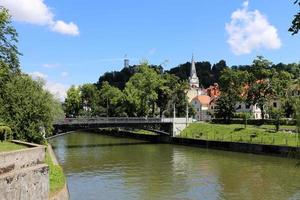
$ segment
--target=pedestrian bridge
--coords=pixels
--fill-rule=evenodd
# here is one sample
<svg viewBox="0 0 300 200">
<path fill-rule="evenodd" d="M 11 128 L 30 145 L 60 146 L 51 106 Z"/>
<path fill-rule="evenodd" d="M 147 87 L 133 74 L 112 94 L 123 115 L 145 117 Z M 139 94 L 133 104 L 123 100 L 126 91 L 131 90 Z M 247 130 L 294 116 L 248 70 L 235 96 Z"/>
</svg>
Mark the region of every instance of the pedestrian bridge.
<svg viewBox="0 0 300 200">
<path fill-rule="evenodd" d="M 185 118 L 147 118 L 115 117 L 98 117 L 96 118 L 65 118 L 64 120 L 58 121 L 53 124 L 54 128 L 54 134 L 57 134 L 69 131 L 89 129 L 102 128 L 111 128 L 115 127 L 122 128 L 133 128 L 140 129 L 149 130 L 155 133 L 163 135 L 176 136 L 193 120 Z"/>
</svg>

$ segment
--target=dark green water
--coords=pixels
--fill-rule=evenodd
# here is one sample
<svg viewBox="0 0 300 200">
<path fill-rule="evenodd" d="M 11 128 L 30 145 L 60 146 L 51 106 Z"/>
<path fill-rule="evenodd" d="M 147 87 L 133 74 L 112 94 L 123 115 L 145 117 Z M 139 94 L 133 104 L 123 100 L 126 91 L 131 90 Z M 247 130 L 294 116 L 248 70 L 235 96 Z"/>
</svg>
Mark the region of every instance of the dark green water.
<svg viewBox="0 0 300 200">
<path fill-rule="evenodd" d="M 190 147 L 165 144 L 153 144 L 138 140 L 117 138 L 88 133 L 78 132 L 56 138 L 50 141 L 67 177 L 71 199 L 77 200 L 102 199 L 107 200 L 154 199 L 196 199 L 214 200 L 218 199 L 239 200 L 259 200 L 263 199 L 270 200 L 300 200 L 300 167 L 297 167 L 297 160 L 219 151 Z"/>
</svg>

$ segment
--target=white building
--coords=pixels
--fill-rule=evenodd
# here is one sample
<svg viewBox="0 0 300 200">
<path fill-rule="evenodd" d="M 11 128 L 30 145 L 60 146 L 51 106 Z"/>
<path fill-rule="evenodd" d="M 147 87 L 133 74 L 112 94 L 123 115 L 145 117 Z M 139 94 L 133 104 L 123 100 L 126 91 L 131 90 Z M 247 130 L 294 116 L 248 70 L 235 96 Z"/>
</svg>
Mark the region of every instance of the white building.
<svg viewBox="0 0 300 200">
<path fill-rule="evenodd" d="M 209 114 L 211 98 L 207 95 L 199 95 L 195 97 L 194 97 L 191 103 L 194 108 L 196 112 L 195 118 L 199 121 L 207 121 L 211 119 L 211 116 Z"/>
</svg>

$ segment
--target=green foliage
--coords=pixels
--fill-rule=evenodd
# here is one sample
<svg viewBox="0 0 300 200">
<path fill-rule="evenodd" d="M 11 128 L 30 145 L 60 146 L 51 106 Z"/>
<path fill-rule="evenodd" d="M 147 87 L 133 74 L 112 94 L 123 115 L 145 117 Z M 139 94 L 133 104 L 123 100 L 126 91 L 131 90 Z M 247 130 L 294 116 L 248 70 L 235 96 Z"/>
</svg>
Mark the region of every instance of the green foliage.
<svg viewBox="0 0 300 200">
<path fill-rule="evenodd" d="M 80 89 L 72 85 L 68 90 L 67 93 L 67 97 L 66 97 L 64 105 L 66 114 L 69 117 L 73 117 L 78 116 L 79 112 L 82 107 L 82 102 L 81 98 Z"/>
<path fill-rule="evenodd" d="M 11 18 L 9 14 L 7 9 L 0 7 L 0 47 L 1 45 L 0 52 L 0 65 L 1 69 L 5 64 L 9 71 L 15 73 L 20 72 L 20 68 L 19 59 L 18 57 L 20 54 L 16 45 L 18 41 L 17 37 L 19 36 L 14 28 L 11 24 Z"/>
<path fill-rule="evenodd" d="M 101 115 L 111 117 L 126 116 L 124 102 L 124 95 L 121 90 L 120 90 L 116 87 L 109 85 L 109 83 L 108 82 L 104 82 L 99 92 L 100 95 L 98 104 L 100 107 L 99 111 L 100 111 L 98 114 L 101 116 Z M 101 113 L 101 107 L 102 108 L 102 112 Z"/>
<path fill-rule="evenodd" d="M 213 84 L 214 83 L 218 83 L 220 77 L 223 70 L 228 68 L 226 61 L 222 60 L 219 61 L 219 62 L 213 65 L 209 62 L 208 61 L 198 62 L 195 63 L 197 74 L 199 78 L 200 84 L 201 85 L 206 88 Z M 191 64 L 192 63 L 188 62 L 187 63 L 179 65 L 180 66 L 173 68 L 166 72 L 172 74 L 173 74 L 178 77 L 182 80 L 184 81 L 188 80 L 190 69 Z"/>
<path fill-rule="evenodd" d="M 217 102 L 215 116 L 218 118 L 223 118 L 223 120 L 227 123 L 229 123 L 232 118 L 233 117 L 236 110 L 235 108 L 236 102 L 237 101 L 232 101 L 232 99 L 230 95 L 226 93 L 223 93 L 220 97 Z"/>
<path fill-rule="evenodd" d="M 49 167 L 49 171 L 50 189 L 50 195 L 55 193 L 56 192 L 60 191 L 64 186 L 65 184 L 65 177 L 62 169 L 61 166 L 57 165 L 54 164 L 48 151 L 47 150 L 45 161 Z"/>
<path fill-rule="evenodd" d="M 298 33 L 300 29 L 300 12 L 298 12 L 295 16 L 294 14 L 294 19 L 293 19 L 291 27 L 290 26 L 289 30 L 292 34 L 293 35 Z M 297 4 L 300 8 L 300 2 L 299 0 L 295 0 L 294 4 Z"/>
<path fill-rule="evenodd" d="M 134 74 L 126 84 L 124 91 L 126 97 L 126 101 L 129 109 L 128 108 L 127 112 L 129 116 L 154 116 L 156 111 L 155 103 L 158 98 L 158 92 L 157 94 L 158 89 L 162 83 L 161 76 L 152 68 L 148 67 L 147 63 L 143 63 L 138 69 L 138 72 Z"/>
<path fill-rule="evenodd" d="M 45 91 L 40 83 L 32 80 L 29 76 L 25 75 L 19 75 L 12 78 L 11 81 L 6 84 L 4 89 L 5 91 L 3 98 L 3 102 L 7 102 L 4 105 L 4 119 L 7 124 L 12 128 L 14 135 L 14 139 L 20 139 L 38 143 L 43 143 L 45 133 L 50 134 L 52 130 L 52 123 L 56 115 L 61 108 L 60 108 L 58 103 L 49 92 Z"/>
<path fill-rule="evenodd" d="M 6 126 L 5 125 L 0 123 L 0 141 L 2 142 L 7 140 L 11 140 L 12 138 L 12 131 L 10 127 Z"/>
</svg>

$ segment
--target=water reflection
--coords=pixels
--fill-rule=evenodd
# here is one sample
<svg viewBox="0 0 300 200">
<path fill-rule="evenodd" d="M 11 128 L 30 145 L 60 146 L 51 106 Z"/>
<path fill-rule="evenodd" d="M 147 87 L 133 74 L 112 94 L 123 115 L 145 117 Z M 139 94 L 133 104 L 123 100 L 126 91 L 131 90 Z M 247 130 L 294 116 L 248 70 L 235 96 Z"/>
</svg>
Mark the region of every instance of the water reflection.
<svg viewBox="0 0 300 200">
<path fill-rule="evenodd" d="M 207 199 L 211 200 L 222 199 L 300 199 L 299 192 L 300 175 L 299 170 L 296 166 L 297 161 L 293 160 L 256 155 L 235 153 L 164 144 L 153 144 L 138 140 L 110 137 L 87 133 L 75 133 L 56 138 L 51 141 L 59 160 L 62 164 L 68 179 L 71 199 Z"/>
</svg>

